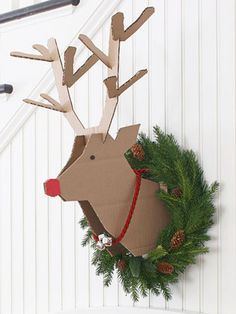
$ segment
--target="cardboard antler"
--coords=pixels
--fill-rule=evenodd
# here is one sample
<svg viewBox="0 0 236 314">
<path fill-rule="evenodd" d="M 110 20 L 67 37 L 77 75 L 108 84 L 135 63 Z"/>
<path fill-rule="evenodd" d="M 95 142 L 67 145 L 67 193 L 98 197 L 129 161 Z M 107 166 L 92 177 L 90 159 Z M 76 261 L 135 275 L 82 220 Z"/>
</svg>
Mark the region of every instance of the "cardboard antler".
<svg viewBox="0 0 236 314">
<path fill-rule="evenodd" d="M 112 66 L 112 68 L 108 68 L 108 78 L 104 82 L 107 88 L 108 93 L 105 106 L 103 115 L 98 128 L 101 133 L 103 133 L 104 139 L 105 139 L 109 130 L 118 102 L 118 97 L 126 90 L 130 87 L 147 73 L 147 70 L 142 70 L 138 72 L 129 80 L 121 86 L 119 88 L 119 73 L 120 51 L 120 41 L 126 40 L 138 30 L 148 19 L 154 12 L 154 8 L 146 8 L 136 21 L 124 32 L 123 22 L 121 24 L 121 13 L 115 14 L 112 18 L 109 47 L 109 52 L 108 54 L 110 63 Z M 126 33 L 124 37 L 122 32 Z M 122 22 L 123 20 L 123 13 L 122 15 Z"/>
<path fill-rule="evenodd" d="M 108 78 L 104 80 L 104 82 L 107 88 L 109 97 L 110 98 L 118 97 L 119 96 L 126 90 L 136 82 L 140 79 L 146 74 L 147 74 L 147 70 L 146 69 L 138 71 L 130 80 L 129 80 L 121 86 L 119 88 L 115 87 L 117 86 L 117 77 L 113 76 Z"/>
<path fill-rule="evenodd" d="M 65 52 L 64 55 L 64 66 L 63 85 L 70 87 L 86 73 L 99 59 L 95 54 L 91 55 L 81 67 L 74 73 L 73 74 L 73 69 L 74 57 L 76 52 L 76 48 L 74 47 L 68 47 Z"/>
<path fill-rule="evenodd" d="M 79 34 L 79 38 L 89 50 L 93 52 L 93 54 L 97 56 L 108 68 L 112 68 L 112 66 L 110 58 L 98 48 L 95 46 L 91 39 L 90 39 L 85 35 L 81 34 L 80 36 Z"/>
<path fill-rule="evenodd" d="M 74 111 L 69 92 L 68 87 L 62 84 L 63 78 L 64 73 L 60 56 L 56 40 L 52 38 L 48 40 L 48 48 L 37 44 L 32 47 L 41 53 L 41 55 L 36 55 L 19 52 L 12 52 L 10 55 L 14 57 L 18 57 L 35 60 L 51 62 L 52 67 L 55 79 L 55 81 L 59 97 L 60 103 L 55 100 L 49 96 L 45 94 L 41 94 L 41 97 L 49 102 L 51 105 L 29 99 L 24 99 L 24 102 L 37 106 L 57 111 L 62 112 L 70 124 L 77 135 L 84 134 L 84 129 L 83 125 L 79 119 Z"/>
<path fill-rule="evenodd" d="M 31 47 L 41 53 L 39 54 L 41 55 L 37 55 L 25 53 L 15 51 L 10 53 L 11 56 L 15 57 L 19 57 L 29 59 L 42 61 L 53 62 L 54 60 L 53 56 L 52 56 L 47 48 L 42 45 L 38 44 L 36 44 Z"/>
<path fill-rule="evenodd" d="M 120 12 L 116 14 L 116 17 L 114 21 L 113 28 L 113 36 L 114 40 L 116 40 L 125 41 L 135 33 L 151 16 L 155 11 L 156 10 L 152 7 L 147 7 L 142 13 L 138 19 L 134 22 L 125 30 L 124 29 L 124 14 Z"/>
<path fill-rule="evenodd" d="M 80 34 L 79 38 L 84 45 L 93 53 L 78 70 L 74 73 L 73 65 L 76 51 L 76 47 L 68 47 L 65 52 L 64 57 L 64 70 L 55 38 L 48 41 L 48 48 L 38 44 L 34 45 L 33 48 L 38 51 L 40 55 L 29 54 L 20 52 L 12 52 L 11 56 L 37 60 L 51 62 L 52 67 L 59 96 L 59 102 L 44 94 L 41 94 L 41 97 L 49 102 L 49 104 L 29 99 L 23 100 L 27 103 L 49 109 L 58 111 L 63 113 L 77 135 L 86 135 L 86 140 L 91 133 L 102 133 L 105 141 L 118 103 L 118 97 L 126 90 L 146 74 L 148 70 L 140 70 L 130 79 L 121 86 L 119 86 L 119 73 L 120 51 L 120 42 L 125 41 L 135 33 L 150 17 L 154 12 L 154 8 L 150 7 L 145 9 L 135 22 L 129 26 L 125 31 L 124 28 L 124 17 L 122 13 L 115 14 L 112 18 L 110 33 L 108 55 L 102 51 L 85 35 Z M 78 118 L 74 111 L 69 92 L 68 87 L 70 87 L 86 73 L 99 59 L 108 68 L 108 77 L 104 82 L 108 90 L 104 111 L 102 117 L 98 126 L 86 129 Z"/>
<path fill-rule="evenodd" d="M 50 105 L 40 102 L 29 99 L 24 99 L 23 101 L 28 104 L 30 104 L 41 107 L 57 111 L 64 113 L 66 112 L 63 108 L 59 103 L 49 96 L 45 94 L 40 94 L 41 97 L 46 100 L 50 103 L 52 104 Z"/>
<path fill-rule="evenodd" d="M 93 53 L 80 68 L 73 74 L 73 66 L 76 48 L 69 47 L 66 51 L 65 54 L 64 74 L 63 83 L 70 87 L 80 78 L 99 60 L 108 68 L 108 78 L 104 80 L 108 92 L 104 112 L 101 120 L 99 126 L 86 130 L 86 134 L 93 133 L 102 133 L 105 140 L 111 124 L 118 102 L 118 97 L 126 90 L 130 87 L 147 73 L 147 70 L 138 71 L 135 75 L 121 86 L 119 88 L 119 72 L 120 50 L 120 42 L 126 40 L 136 32 L 149 18 L 154 12 L 154 8 L 150 7 L 145 9 L 138 19 L 125 30 L 124 29 L 124 17 L 122 13 L 115 14 L 112 18 L 109 43 L 108 55 L 106 54 L 95 45 L 92 40 L 85 35 L 81 34 L 79 37 L 80 41 Z"/>
</svg>

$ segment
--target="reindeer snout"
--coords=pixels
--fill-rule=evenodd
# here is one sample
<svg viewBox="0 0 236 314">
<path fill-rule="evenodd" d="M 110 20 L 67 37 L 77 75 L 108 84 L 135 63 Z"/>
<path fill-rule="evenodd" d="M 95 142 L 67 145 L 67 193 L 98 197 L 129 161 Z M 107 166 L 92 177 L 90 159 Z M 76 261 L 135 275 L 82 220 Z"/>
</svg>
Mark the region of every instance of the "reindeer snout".
<svg viewBox="0 0 236 314">
<path fill-rule="evenodd" d="M 51 179 L 47 180 L 44 184 L 44 186 L 45 194 L 52 197 L 56 197 L 56 196 L 60 195 L 60 184 L 59 180 L 55 179 Z"/>
</svg>

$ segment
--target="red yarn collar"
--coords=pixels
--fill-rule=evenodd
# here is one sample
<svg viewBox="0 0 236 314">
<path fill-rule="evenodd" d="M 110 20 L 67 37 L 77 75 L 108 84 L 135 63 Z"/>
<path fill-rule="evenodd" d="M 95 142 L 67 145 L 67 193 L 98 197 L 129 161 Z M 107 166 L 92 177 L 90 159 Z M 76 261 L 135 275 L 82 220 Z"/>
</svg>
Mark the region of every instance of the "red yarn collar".
<svg viewBox="0 0 236 314">
<path fill-rule="evenodd" d="M 112 240 L 112 245 L 115 245 L 120 243 L 126 234 L 132 219 L 136 205 L 138 197 L 140 190 L 142 175 L 143 173 L 147 172 L 147 169 L 137 169 L 139 170 L 133 169 L 134 172 L 136 176 L 136 180 L 135 189 L 134 193 L 133 198 L 129 212 L 124 226 L 121 232 L 117 238 Z M 93 233 L 93 237 L 96 242 L 100 241 L 99 240 L 97 235 Z"/>
</svg>

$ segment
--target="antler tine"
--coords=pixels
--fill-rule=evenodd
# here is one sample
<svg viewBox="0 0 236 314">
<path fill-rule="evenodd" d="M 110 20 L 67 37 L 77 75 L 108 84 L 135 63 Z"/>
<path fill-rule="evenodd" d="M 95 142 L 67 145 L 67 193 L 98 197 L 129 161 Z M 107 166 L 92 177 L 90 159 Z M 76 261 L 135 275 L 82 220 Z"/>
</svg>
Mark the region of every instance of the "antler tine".
<svg viewBox="0 0 236 314">
<path fill-rule="evenodd" d="M 115 40 L 125 41 L 135 33 L 149 18 L 153 15 L 155 11 L 154 7 L 148 7 L 144 9 L 144 10 L 137 20 L 132 23 L 125 31 L 124 28 L 124 17 L 123 13 L 120 13 L 120 12 L 116 14 L 116 18 L 113 29 L 113 36 Z"/>
<path fill-rule="evenodd" d="M 130 87 L 136 82 L 144 76 L 148 72 L 147 69 L 146 69 L 138 71 L 130 80 L 129 80 L 117 89 L 117 77 L 113 76 L 108 78 L 104 80 L 105 85 L 106 85 L 109 97 L 110 98 L 117 97 L 119 96 L 126 90 Z"/>
<path fill-rule="evenodd" d="M 56 111 L 64 113 L 66 112 L 63 108 L 59 103 L 49 96 L 45 94 L 40 94 L 41 97 L 46 100 L 50 103 L 52 104 L 50 105 L 46 104 L 41 102 L 29 99 L 25 99 L 23 100 L 25 103 L 40 107 Z"/>
<path fill-rule="evenodd" d="M 91 55 L 81 67 L 74 73 L 73 72 L 73 64 L 76 51 L 76 47 L 71 47 L 69 46 L 66 50 L 64 54 L 64 70 L 63 81 L 63 85 L 70 87 L 86 73 L 99 59 L 95 54 Z"/>
<path fill-rule="evenodd" d="M 24 58 L 29 59 L 43 61 L 49 62 L 53 62 L 54 60 L 48 49 L 42 45 L 38 44 L 34 44 L 36 45 L 31 46 L 41 54 L 39 55 L 37 55 L 20 52 L 15 51 L 10 53 L 11 56 L 16 57 Z"/>
<path fill-rule="evenodd" d="M 91 39 L 90 39 L 85 35 L 81 34 L 80 36 L 79 34 L 79 38 L 83 44 L 99 58 L 108 68 L 112 68 L 112 66 L 110 58 L 105 53 L 95 46 Z"/>
<path fill-rule="evenodd" d="M 63 111 L 63 106 L 61 106 L 61 104 L 54 99 L 48 95 L 43 93 L 41 93 L 40 96 L 44 99 L 48 101 L 48 102 L 52 104 L 53 107 L 59 111 L 63 112 L 67 112 L 64 110 Z"/>
</svg>

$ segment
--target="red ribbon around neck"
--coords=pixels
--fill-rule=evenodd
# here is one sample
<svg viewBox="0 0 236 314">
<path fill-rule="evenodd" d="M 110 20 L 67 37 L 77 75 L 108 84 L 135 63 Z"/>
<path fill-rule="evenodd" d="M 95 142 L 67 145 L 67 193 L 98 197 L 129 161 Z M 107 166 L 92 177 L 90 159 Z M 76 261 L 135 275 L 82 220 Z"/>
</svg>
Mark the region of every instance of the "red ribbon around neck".
<svg viewBox="0 0 236 314">
<path fill-rule="evenodd" d="M 133 169 L 134 172 L 136 176 L 136 180 L 135 189 L 132 202 L 127 218 L 124 226 L 121 232 L 117 238 L 112 240 L 112 245 L 115 245 L 120 243 L 124 237 L 127 232 L 128 229 L 131 222 L 136 205 L 138 197 L 140 190 L 142 175 L 145 172 L 147 172 L 147 169 L 141 169 L 137 170 Z M 93 233 L 93 237 L 96 242 L 100 241 L 97 235 Z"/>
</svg>

